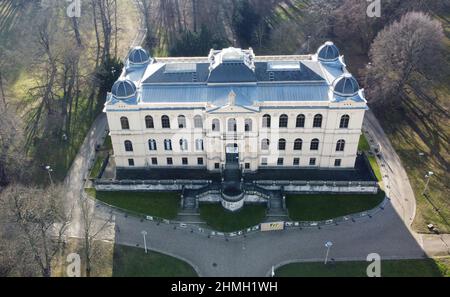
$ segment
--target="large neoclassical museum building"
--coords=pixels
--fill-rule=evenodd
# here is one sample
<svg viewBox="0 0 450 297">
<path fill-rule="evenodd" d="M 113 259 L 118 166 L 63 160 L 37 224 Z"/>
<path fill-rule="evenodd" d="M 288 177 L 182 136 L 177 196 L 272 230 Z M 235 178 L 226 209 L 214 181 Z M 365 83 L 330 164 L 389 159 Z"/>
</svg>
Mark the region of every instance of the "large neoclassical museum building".
<svg viewBox="0 0 450 297">
<path fill-rule="evenodd" d="M 285 191 L 361 192 L 377 190 L 358 152 L 358 144 L 361 134 L 364 115 L 368 108 L 363 91 L 354 77 L 347 71 L 343 56 L 332 42 L 325 42 L 314 55 L 268 56 L 256 56 L 252 49 L 229 48 L 220 50 L 211 50 L 207 57 L 182 58 L 152 58 L 144 49 L 137 47 L 130 51 L 121 75 L 108 95 L 105 106 L 114 152 L 115 171 L 121 173 L 114 183 L 97 184 L 104 189 L 127 189 L 122 181 L 144 180 L 148 182 L 132 183 L 131 190 L 164 189 L 195 189 L 191 196 L 195 203 L 202 199 L 212 199 L 211 193 L 217 193 L 225 207 L 231 210 L 241 209 L 244 201 L 249 201 L 259 195 L 262 200 L 276 197 L 265 193 L 258 182 L 265 180 L 270 183 L 265 189 Z M 371 182 L 370 187 L 352 181 Z M 162 187 L 162 180 L 167 180 L 168 187 Z M 197 186 L 192 185 L 192 180 L 200 180 Z M 344 182 L 342 187 L 335 182 Z M 138 171 L 141 175 L 132 175 Z"/>
<path fill-rule="evenodd" d="M 234 48 L 210 51 L 207 58 L 162 58 L 155 60 L 142 48 L 134 48 L 129 54 L 123 73 L 108 95 L 105 111 L 107 115 L 114 151 L 115 162 L 118 168 L 187 167 L 201 167 L 213 171 L 232 163 L 247 171 L 255 171 L 263 167 L 281 167 L 354 168 L 363 119 L 367 106 L 363 91 L 347 69 L 344 60 L 336 46 L 331 42 L 326 42 L 314 55 L 296 56 L 256 56 L 251 49 L 245 50 Z"/>
</svg>

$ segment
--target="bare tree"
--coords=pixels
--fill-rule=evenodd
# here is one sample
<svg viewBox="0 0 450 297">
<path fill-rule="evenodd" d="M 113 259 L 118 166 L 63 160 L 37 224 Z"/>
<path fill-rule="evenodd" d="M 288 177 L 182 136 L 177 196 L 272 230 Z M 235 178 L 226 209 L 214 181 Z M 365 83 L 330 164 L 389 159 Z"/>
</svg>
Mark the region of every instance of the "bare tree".
<svg viewBox="0 0 450 297">
<path fill-rule="evenodd" d="M 35 262 L 42 276 L 47 277 L 51 276 L 52 261 L 64 245 L 64 236 L 71 217 L 71 212 L 66 210 L 62 202 L 64 193 L 63 187 L 59 186 L 52 186 L 45 189 L 15 184 L 5 189 L 0 195 L 0 199 L 3 208 L 8 211 L 8 223 L 17 226 L 26 243 Z"/>
<path fill-rule="evenodd" d="M 419 12 L 411 12 L 404 15 L 400 21 L 395 22 L 381 31 L 376 38 L 371 48 L 370 52 L 371 64 L 367 71 L 369 98 L 373 101 L 389 99 L 393 101 L 400 98 L 398 95 L 402 93 L 408 84 L 416 84 L 422 80 L 430 78 L 440 72 L 436 69 L 443 64 L 443 58 L 442 53 L 444 36 L 442 27 L 440 22 L 432 19 L 429 15 Z"/>
<path fill-rule="evenodd" d="M 0 114 L 2 115 L 0 118 L 0 190 L 11 182 L 19 180 L 26 180 L 27 168 L 27 162 L 24 147 L 22 126 L 21 126 L 19 118 L 15 115 L 15 109 L 10 105 L 6 105 L 0 102 Z"/>
<path fill-rule="evenodd" d="M 94 201 L 90 200 L 85 193 L 80 193 L 79 204 L 81 212 L 81 217 L 83 232 L 83 246 L 84 258 L 86 262 L 85 268 L 86 278 L 91 276 L 93 264 L 96 259 L 100 258 L 100 252 L 99 241 L 101 241 L 112 221 L 112 215 L 106 218 L 99 215 L 96 210 Z"/>
</svg>

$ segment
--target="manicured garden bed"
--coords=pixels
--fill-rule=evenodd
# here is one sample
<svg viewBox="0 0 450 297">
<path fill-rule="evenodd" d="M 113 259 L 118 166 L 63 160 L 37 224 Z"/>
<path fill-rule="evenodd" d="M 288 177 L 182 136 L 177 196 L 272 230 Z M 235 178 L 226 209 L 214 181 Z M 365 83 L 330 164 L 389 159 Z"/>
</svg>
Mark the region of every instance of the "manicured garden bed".
<svg viewBox="0 0 450 297">
<path fill-rule="evenodd" d="M 289 213 L 290 219 L 294 221 L 318 221 L 331 219 L 372 209 L 378 206 L 385 199 L 385 193 L 382 191 L 375 195 L 371 194 L 334 194 L 304 195 L 287 195 L 286 199 L 286 203 Z"/>
<path fill-rule="evenodd" d="M 211 228 L 217 231 L 228 232 L 232 232 L 242 230 L 260 224 L 264 219 L 266 215 L 266 207 L 263 205 L 247 205 L 241 210 L 235 213 L 230 212 L 226 210 L 219 204 L 200 204 L 200 216 Z"/>
<path fill-rule="evenodd" d="M 86 191 L 95 198 L 110 205 L 123 209 L 132 213 L 153 216 L 165 219 L 173 219 L 177 216 L 180 206 L 181 198 L 179 193 L 173 192 L 96 192 L 95 189 L 87 189 Z"/>
<path fill-rule="evenodd" d="M 158 253 L 149 251 L 146 255 L 144 249 L 115 245 L 113 263 L 113 277 L 197 277 L 197 273 L 195 271 L 188 263 L 172 257 Z"/>
<path fill-rule="evenodd" d="M 276 277 L 367 277 L 366 270 L 370 262 L 337 262 L 324 265 L 324 263 L 296 263 L 283 266 L 277 269 L 275 273 Z M 382 261 L 381 266 L 381 277 L 434 277 L 449 276 L 448 263 L 446 264 L 438 260 L 428 259 L 420 259 L 416 260 L 402 260 Z"/>
</svg>

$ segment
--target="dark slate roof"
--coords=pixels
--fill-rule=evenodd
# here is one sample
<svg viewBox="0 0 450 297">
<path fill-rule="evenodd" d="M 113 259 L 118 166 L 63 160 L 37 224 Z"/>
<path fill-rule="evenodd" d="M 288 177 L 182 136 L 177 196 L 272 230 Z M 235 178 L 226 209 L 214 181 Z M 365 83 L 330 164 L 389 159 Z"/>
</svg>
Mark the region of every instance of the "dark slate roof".
<svg viewBox="0 0 450 297">
<path fill-rule="evenodd" d="M 169 103 L 174 102 L 208 102 L 216 106 L 223 106 L 229 103 L 229 94 L 233 91 L 236 95 L 236 104 L 243 106 L 252 106 L 255 102 L 272 101 L 329 101 L 329 95 L 328 97 L 329 86 L 325 83 L 276 84 L 242 85 L 209 86 L 206 84 L 169 86 L 161 85 L 148 85 L 143 87 L 142 91 L 141 100 L 146 103 L 159 102 L 157 103 L 165 102 Z"/>
<path fill-rule="evenodd" d="M 208 81 L 210 83 L 241 83 L 256 82 L 257 80 L 255 73 L 243 62 L 228 62 L 226 63 L 222 63 L 212 70 L 209 76 Z"/>
<path fill-rule="evenodd" d="M 299 81 L 325 81 L 325 79 L 312 70 L 303 63 L 300 63 L 300 71 L 268 71 L 268 67 L 269 63 L 265 62 L 256 62 L 255 64 L 256 68 L 255 73 L 256 71 L 257 81 L 281 81 L 288 82 Z M 273 80 L 269 79 L 272 74 L 273 76 Z"/>
<path fill-rule="evenodd" d="M 162 67 L 142 83 L 183 83 L 202 82 L 206 82 L 208 78 L 209 72 L 209 63 L 198 63 L 196 66 L 196 72 L 181 72 L 177 73 L 173 72 L 166 72 L 166 65 Z"/>
<path fill-rule="evenodd" d="M 325 81 L 325 78 L 319 75 L 304 63 L 300 63 L 300 71 L 268 71 L 268 62 L 256 62 L 254 72 L 243 63 L 224 63 L 220 65 L 209 74 L 209 63 L 197 63 L 196 72 L 181 72 L 177 73 L 171 72 L 166 72 L 166 65 L 162 67 L 143 82 L 147 84 L 170 83 L 190 83 L 194 82 L 203 83 L 238 83 L 280 81 L 286 82 L 305 81 Z"/>
</svg>

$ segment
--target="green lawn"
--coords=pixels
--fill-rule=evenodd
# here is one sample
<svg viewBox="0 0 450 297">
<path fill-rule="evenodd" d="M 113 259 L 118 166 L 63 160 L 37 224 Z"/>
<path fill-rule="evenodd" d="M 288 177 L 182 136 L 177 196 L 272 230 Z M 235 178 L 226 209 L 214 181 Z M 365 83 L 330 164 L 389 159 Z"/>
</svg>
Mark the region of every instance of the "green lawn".
<svg viewBox="0 0 450 297">
<path fill-rule="evenodd" d="M 449 180 L 450 152 L 449 148 L 450 126 L 450 118 L 448 114 L 450 107 L 450 85 L 447 80 L 450 75 L 450 63 L 442 63 L 439 77 L 427 82 L 430 87 L 422 89 L 423 94 L 407 91 L 408 97 L 400 102 L 392 98 L 392 105 L 378 106 L 373 103 L 371 107 L 399 156 L 408 175 L 417 203 L 417 210 L 413 225 L 414 230 L 421 233 L 429 233 L 427 224 L 434 224 L 441 233 L 450 233 L 450 187 Z M 450 27 L 447 20 L 441 19 L 445 32 L 444 44 L 446 49 L 444 54 L 449 62 L 450 52 Z M 430 171 L 435 172 L 429 184 L 430 189 L 426 196 L 422 195 L 426 182 L 425 175 Z M 449 18 L 450 14 L 446 11 L 445 18 Z M 437 19 L 441 18 L 435 15 Z"/>
<path fill-rule="evenodd" d="M 366 262 L 336 262 L 336 263 L 324 265 L 323 263 L 299 263 L 289 264 L 279 268 L 275 273 L 277 277 L 367 277 L 366 270 L 370 263 Z M 433 277 L 450 276 L 448 268 L 448 263 L 439 260 L 427 259 L 422 259 L 418 260 L 402 260 L 382 261 L 381 266 L 381 277 Z"/>
<path fill-rule="evenodd" d="M 147 255 L 142 248 L 127 247 L 118 245 L 115 244 L 113 260 L 113 277 L 197 277 L 197 274 L 193 268 L 188 264 L 175 258 L 158 253 L 149 251 Z M 151 246 L 151 236 L 148 240 Z"/>
<path fill-rule="evenodd" d="M 286 202 L 289 213 L 289 217 L 294 221 L 318 221 L 331 219 L 342 216 L 361 212 L 375 208 L 385 199 L 385 192 L 381 191 L 375 195 L 366 194 L 344 195 L 287 195 Z"/>
<path fill-rule="evenodd" d="M 90 178 L 93 179 L 97 179 L 100 173 L 103 163 L 104 159 L 105 161 L 105 157 L 103 154 L 99 154 L 96 158 L 95 162 L 90 172 Z"/>
<path fill-rule="evenodd" d="M 359 151 L 366 152 L 370 151 L 370 146 L 364 134 L 362 134 L 359 141 L 358 149 Z"/>
<path fill-rule="evenodd" d="M 358 150 L 365 153 L 368 159 L 374 173 L 376 177 L 379 182 L 382 182 L 382 176 L 379 165 L 377 161 L 375 156 L 373 156 L 369 155 L 370 149 L 370 145 L 367 139 L 364 134 L 362 134 L 359 141 Z"/>
<path fill-rule="evenodd" d="M 379 182 L 382 182 L 382 176 L 381 171 L 379 165 L 375 156 L 367 156 L 370 164 L 374 173 L 376 177 Z"/>
<path fill-rule="evenodd" d="M 200 216 L 210 227 L 217 231 L 226 232 L 232 232 L 242 230 L 260 224 L 266 216 L 266 207 L 262 205 L 247 205 L 241 210 L 235 213 L 230 212 L 226 210 L 219 204 L 200 204 Z"/>
<path fill-rule="evenodd" d="M 181 198 L 179 193 L 165 192 L 108 192 L 96 192 L 94 188 L 85 190 L 92 196 L 101 201 L 113 206 L 121 208 L 130 212 L 144 215 L 148 215 L 170 220 L 176 217 L 180 207 L 180 200 Z"/>
<path fill-rule="evenodd" d="M 103 149 L 110 150 L 112 150 L 113 149 L 111 136 L 108 135 L 105 140 L 104 144 L 103 145 Z"/>
</svg>

